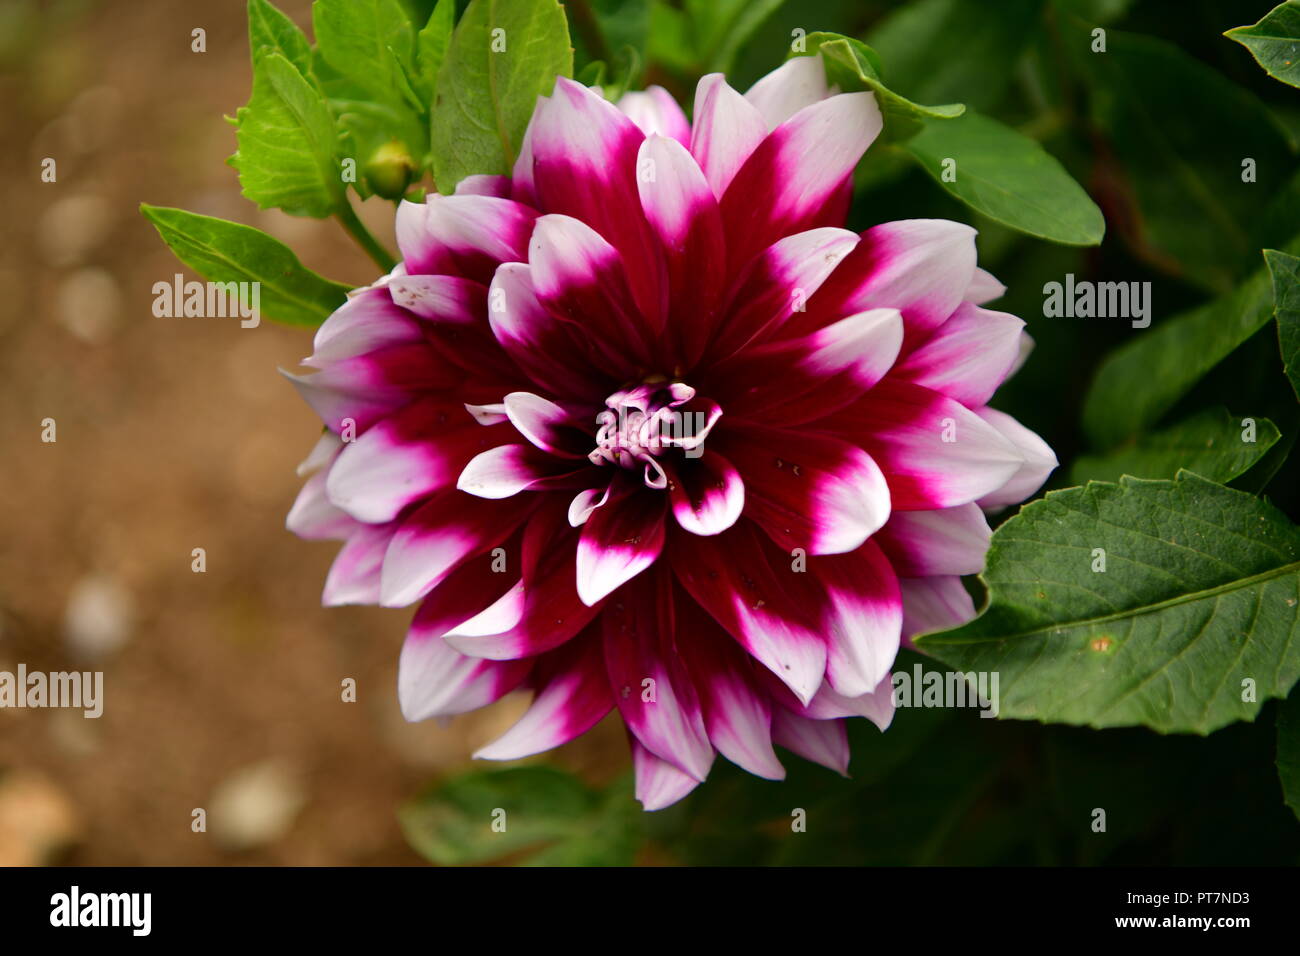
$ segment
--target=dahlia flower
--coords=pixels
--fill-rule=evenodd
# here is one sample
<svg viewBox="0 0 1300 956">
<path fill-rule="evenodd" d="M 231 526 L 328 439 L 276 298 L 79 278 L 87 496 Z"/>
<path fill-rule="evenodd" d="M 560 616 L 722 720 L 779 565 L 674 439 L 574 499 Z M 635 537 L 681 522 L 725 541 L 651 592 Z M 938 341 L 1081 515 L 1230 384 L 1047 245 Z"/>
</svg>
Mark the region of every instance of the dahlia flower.
<svg viewBox="0 0 1300 956">
<path fill-rule="evenodd" d="M 372 286 L 359 290 L 318 329 L 307 377 L 291 377 L 328 429 L 304 465 L 309 477 L 287 521 L 301 537 L 344 539 L 324 588 L 324 604 L 419 605 L 401 653 L 398 691 L 407 720 L 466 713 L 521 687 L 535 694 L 520 722 L 476 756 L 504 761 L 539 753 L 581 735 L 617 707 L 629 733 L 638 798 L 648 811 L 674 803 L 704 780 L 717 753 L 763 778 L 784 776 L 773 743 L 843 773 L 849 758 L 844 718 L 864 715 L 884 730 L 893 714 L 890 666 L 907 635 L 967 621 L 975 612 L 959 576 L 981 570 L 990 532 L 983 513 L 1032 495 L 1057 462 L 1041 439 L 986 403 L 1024 354 L 1021 320 L 980 306 L 1004 290 L 977 262 L 972 228 L 944 220 L 890 221 L 857 234 L 844 229 L 854 167 L 883 125 L 872 93 L 829 90 L 819 58 L 794 58 L 741 96 L 717 73 L 699 81 L 692 123 L 664 89 L 628 94 L 617 104 L 564 77 L 538 102 L 511 176 L 469 176 L 450 194 L 400 204 L 395 227 L 403 262 Z"/>
</svg>

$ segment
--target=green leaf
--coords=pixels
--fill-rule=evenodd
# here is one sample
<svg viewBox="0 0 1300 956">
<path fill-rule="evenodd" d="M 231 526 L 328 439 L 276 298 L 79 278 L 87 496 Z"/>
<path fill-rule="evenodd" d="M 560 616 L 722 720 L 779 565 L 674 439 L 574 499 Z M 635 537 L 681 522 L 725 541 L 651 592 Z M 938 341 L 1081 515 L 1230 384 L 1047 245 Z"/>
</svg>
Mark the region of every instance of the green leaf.
<svg viewBox="0 0 1300 956">
<path fill-rule="evenodd" d="M 260 310 L 266 318 L 293 325 L 316 326 L 346 301 L 348 286 L 325 279 L 304 267 L 287 246 L 255 228 L 178 209 L 141 204 L 141 212 L 156 228 L 164 241 L 184 264 L 211 282 L 260 282 Z"/>
<path fill-rule="evenodd" d="M 313 24 L 321 56 L 341 75 L 380 102 L 394 103 L 402 102 L 400 91 L 404 69 L 414 65 L 415 33 L 407 11 L 398 0 L 316 0 L 313 9 Z"/>
<path fill-rule="evenodd" d="M 1273 77 L 1294 87 L 1300 87 L 1300 1 L 1288 0 L 1272 10 L 1254 25 L 1237 27 L 1227 31 L 1224 35 L 1240 43 L 1248 49 L 1260 65 Z"/>
<path fill-rule="evenodd" d="M 920 647 L 957 670 L 999 672 L 1001 716 L 1104 727 L 1143 725 L 1162 732 L 1208 733 L 1235 720 L 1253 720 L 1266 698 L 1285 696 L 1300 672 L 1300 530 L 1268 503 L 1184 471 L 1172 482 L 1129 478 L 1052 492 L 1000 526 L 994 534 L 982 579 L 989 592 L 981 615 L 964 627 L 919 639 Z M 1105 571 L 1097 571 L 1098 550 L 1104 549 Z M 1246 679 L 1253 681 L 1254 694 L 1243 693 Z"/>
<path fill-rule="evenodd" d="M 1292 693 L 1277 709 L 1277 735 L 1276 762 L 1285 802 L 1300 819 L 1300 693 Z"/>
<path fill-rule="evenodd" d="M 441 865 L 465 865 L 519 857 L 534 865 L 630 865 L 639 843 L 639 811 L 625 782 L 603 794 L 596 793 L 572 775 L 551 767 L 533 765 L 496 770 L 471 772 L 442 783 L 403 807 L 398 817 L 411 846 L 431 861 Z"/>
<path fill-rule="evenodd" d="M 238 150 L 227 162 L 239 171 L 243 195 L 262 208 L 280 208 L 291 214 L 323 218 L 334 212 L 345 200 L 338 158 L 334 121 L 321 91 L 283 54 L 264 50 L 255 64 L 252 96 L 248 105 L 239 109 L 236 115 Z"/>
<path fill-rule="evenodd" d="M 266 0 L 249 0 L 247 10 L 249 26 L 250 50 L 254 67 L 266 53 L 279 53 L 291 62 L 305 77 L 311 73 L 311 52 L 310 45 L 305 35 L 290 18 Z"/>
<path fill-rule="evenodd" d="M 891 86 L 925 102 L 961 101 L 980 109 L 991 109 L 999 103 L 1022 53 L 1039 26 L 1043 0 L 1000 0 L 996 4 L 975 0 L 922 0 L 906 5 L 882 21 L 867 38 L 886 64 L 885 76 Z"/>
<path fill-rule="evenodd" d="M 1099 448 L 1108 448 L 1156 423 L 1199 380 L 1262 327 L 1271 318 L 1272 300 L 1267 271 L 1261 269 L 1230 293 L 1144 330 L 1126 345 L 1112 352 L 1099 368 L 1083 407 L 1083 426 L 1092 443 Z M 1288 244 L 1286 249 L 1296 249 L 1299 240 Z"/>
<path fill-rule="evenodd" d="M 1216 482 L 1226 483 L 1252 468 L 1278 440 L 1280 433 L 1274 424 L 1266 418 L 1256 418 L 1253 441 L 1244 441 L 1242 418 L 1220 408 L 1206 410 L 1165 430 L 1142 436 L 1104 456 L 1081 456 L 1072 467 L 1071 476 L 1072 483 L 1082 484 L 1089 480 L 1113 481 L 1124 475 L 1152 479 L 1173 477 L 1183 468 Z"/>
<path fill-rule="evenodd" d="M 417 53 L 418 75 L 417 86 L 426 103 L 425 110 L 431 109 L 436 90 L 437 77 L 451 42 L 455 17 L 455 0 L 439 0 L 425 26 L 418 35 Z"/>
<path fill-rule="evenodd" d="M 706 72 L 729 72 L 738 51 L 760 26 L 783 4 L 785 0 L 686 0 L 686 5 L 699 32 L 702 43 L 699 49 L 706 54 L 702 65 Z"/>
<path fill-rule="evenodd" d="M 580 74 L 599 61 L 607 64 L 606 74 L 613 78 L 633 80 L 645 56 L 650 17 L 648 0 L 588 0 L 584 3 L 569 6 L 576 70 L 581 63 Z"/>
<path fill-rule="evenodd" d="M 884 118 L 883 138 L 887 141 L 897 142 L 914 136 L 921 130 L 925 121 L 951 119 L 964 114 L 965 106 L 958 103 L 930 107 L 914 103 L 889 89 L 882 81 L 879 74 L 879 58 L 871 48 L 855 39 L 832 33 L 814 32 L 805 37 L 804 51 L 790 56 L 803 56 L 821 54 L 829 80 L 843 91 L 873 91 Z"/>
<path fill-rule="evenodd" d="M 1089 35 L 1080 28 L 1068 34 L 1080 78 L 1089 85 L 1092 117 L 1105 136 L 1119 166 L 1106 172 L 1119 181 L 1119 197 L 1131 196 L 1138 208 L 1121 222 L 1134 221 L 1127 232 L 1143 258 L 1206 289 L 1224 292 L 1255 264 L 1259 246 L 1250 234 L 1294 169 L 1293 146 L 1262 102 L 1177 46 L 1163 40 L 1108 30 L 1106 53 L 1091 53 Z M 1212 129 L 1206 127 L 1206 117 L 1213 117 Z"/>
<path fill-rule="evenodd" d="M 1300 258 L 1274 250 L 1264 250 L 1264 255 L 1272 280 L 1274 312 L 1278 328 L 1279 343 L 1285 370 L 1295 393 L 1300 399 Z"/>
<path fill-rule="evenodd" d="M 538 96 L 550 94 L 557 75 L 572 76 L 572 54 L 564 11 L 555 0 L 472 0 L 457 26 L 439 74 L 431 122 L 435 181 L 442 192 L 450 192 L 460 180 L 471 174 L 509 174 Z"/>
<path fill-rule="evenodd" d="M 1097 245 L 1105 233 L 1105 221 L 1099 208 L 1056 160 L 1032 139 L 988 117 L 968 110 L 962 117 L 940 123 L 931 123 L 903 146 L 944 189 L 976 211 L 1000 223 L 1033 236 L 1068 245 Z"/>
</svg>

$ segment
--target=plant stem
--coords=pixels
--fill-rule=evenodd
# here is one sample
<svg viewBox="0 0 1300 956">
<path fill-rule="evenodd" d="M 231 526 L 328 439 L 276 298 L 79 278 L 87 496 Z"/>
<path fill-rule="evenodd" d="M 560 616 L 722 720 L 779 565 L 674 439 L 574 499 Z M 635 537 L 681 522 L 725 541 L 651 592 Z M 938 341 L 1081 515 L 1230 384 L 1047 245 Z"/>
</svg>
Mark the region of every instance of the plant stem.
<svg viewBox="0 0 1300 956">
<path fill-rule="evenodd" d="M 382 270 L 386 273 L 392 270 L 396 264 L 396 259 L 375 238 L 366 228 L 357 216 L 349 203 L 345 201 L 334 215 L 353 239 Z"/>
</svg>

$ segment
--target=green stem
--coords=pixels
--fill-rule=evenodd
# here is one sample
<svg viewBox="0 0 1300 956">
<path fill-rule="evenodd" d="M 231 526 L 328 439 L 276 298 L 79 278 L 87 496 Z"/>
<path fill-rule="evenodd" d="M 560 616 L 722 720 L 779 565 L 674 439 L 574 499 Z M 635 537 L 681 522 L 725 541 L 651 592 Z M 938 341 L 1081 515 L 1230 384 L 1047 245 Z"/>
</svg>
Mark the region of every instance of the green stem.
<svg viewBox="0 0 1300 956">
<path fill-rule="evenodd" d="M 354 240 L 386 274 L 396 266 L 396 259 L 372 235 L 356 215 L 350 204 L 345 201 L 335 214 L 339 222 Z"/>
</svg>

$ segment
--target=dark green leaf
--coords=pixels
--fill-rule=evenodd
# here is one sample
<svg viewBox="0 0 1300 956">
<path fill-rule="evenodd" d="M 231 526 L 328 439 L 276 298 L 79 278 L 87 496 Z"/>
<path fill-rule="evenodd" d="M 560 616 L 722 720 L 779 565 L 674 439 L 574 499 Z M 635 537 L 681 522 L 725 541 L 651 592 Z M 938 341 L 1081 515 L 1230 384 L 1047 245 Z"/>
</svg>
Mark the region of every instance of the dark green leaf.
<svg viewBox="0 0 1300 956">
<path fill-rule="evenodd" d="M 945 190 L 983 215 L 1025 233 L 1066 245 L 1096 245 L 1104 236 L 1105 222 L 1098 207 L 1057 161 L 1034 140 L 986 116 L 971 112 L 950 121 L 930 123 L 904 146 Z"/>
<path fill-rule="evenodd" d="M 436 89 L 437 77 L 451 42 L 455 15 L 455 0 L 439 0 L 424 28 L 419 32 L 417 50 L 418 76 L 418 88 L 425 101 L 425 111 L 431 109 Z"/>
<path fill-rule="evenodd" d="M 572 75 L 572 55 L 564 11 L 555 0 L 517 0 L 508 4 L 484 0 L 472 0 L 457 26 L 439 74 L 431 123 L 434 173 L 439 190 L 449 193 L 463 177 L 473 174 L 508 174 L 539 95 L 550 94 L 557 75 Z"/>
<path fill-rule="evenodd" d="M 1300 532 L 1279 510 L 1247 493 L 1231 490 L 1184 471 L 1173 482 L 1130 479 L 1056 491 L 1029 505 L 995 531 L 982 578 L 989 590 L 981 616 L 962 628 L 920 638 L 919 646 L 957 670 L 999 672 L 1002 716 L 1103 727 L 1143 725 L 1163 732 L 1208 733 L 1235 720 L 1253 720 L 1267 698 L 1285 696 L 1300 672 Z M 1095 570 L 1102 548 L 1105 571 Z"/>
<path fill-rule="evenodd" d="M 1254 418 L 1253 441 L 1244 440 L 1249 433 L 1243 423 L 1243 418 L 1220 408 L 1208 410 L 1161 431 L 1142 436 L 1104 456 L 1081 456 L 1071 470 L 1071 483 L 1082 484 L 1090 480 L 1113 481 L 1124 475 L 1147 479 L 1172 478 L 1183 468 L 1216 482 L 1226 483 L 1244 473 L 1263 457 L 1279 438 L 1278 428 L 1266 418 Z"/>
<path fill-rule="evenodd" d="M 260 309 L 266 318 L 289 324 L 315 327 L 345 302 L 349 287 L 323 278 L 303 266 L 288 247 L 255 228 L 177 209 L 142 204 L 141 210 L 180 261 L 211 282 L 260 282 Z"/>
<path fill-rule="evenodd" d="M 601 796 L 570 774 L 547 766 L 523 766 L 499 770 L 471 772 L 447 781 L 404 806 L 398 818 L 411 845 L 429 860 L 442 865 L 463 865 L 527 856 L 526 862 L 538 865 L 629 865 L 639 843 L 638 826 L 640 810 L 623 784 Z"/>
<path fill-rule="evenodd" d="M 1257 61 L 1271 76 L 1294 87 L 1300 87 L 1300 1 L 1288 0 L 1267 13 L 1257 24 L 1239 27 L 1226 31 L 1224 35 L 1240 43 L 1248 49 Z"/>
<path fill-rule="evenodd" d="M 1091 111 L 1120 164 L 1115 174 L 1137 204 L 1132 237 L 1146 259 L 1208 289 L 1224 292 L 1257 261 L 1258 246 L 1251 240 L 1250 227 L 1261 218 L 1295 167 L 1291 145 L 1267 109 L 1253 95 L 1167 41 L 1109 30 L 1105 53 L 1090 53 L 1089 36 L 1080 30 L 1069 34 L 1079 73 L 1091 90 Z"/>
<path fill-rule="evenodd" d="M 1277 738 L 1276 763 L 1285 801 L 1300 819 L 1300 693 L 1292 693 L 1287 700 L 1280 704 L 1277 713 Z"/>
<path fill-rule="evenodd" d="M 1198 381 L 1262 327 L 1272 315 L 1272 298 L 1267 270 L 1261 269 L 1229 294 L 1141 331 L 1130 343 L 1114 351 L 1101 366 L 1086 399 L 1083 412 L 1084 428 L 1093 444 L 1101 449 L 1110 447 L 1156 423 Z M 1286 246 L 1294 250 L 1299 242 Z"/>
<path fill-rule="evenodd" d="M 1264 255 L 1272 280 L 1274 312 L 1278 327 L 1279 342 L 1285 370 L 1295 393 L 1300 399 L 1300 258 L 1274 250 L 1265 250 Z"/>
<path fill-rule="evenodd" d="M 991 109 L 999 103 L 1022 52 L 1039 25 L 1043 0 L 1001 0 L 997 3 L 984 3 L 977 0 L 924 0 L 906 5 L 880 23 L 868 36 L 868 41 L 885 62 L 884 76 L 891 86 L 923 102 L 964 102 L 978 109 Z"/>
</svg>

